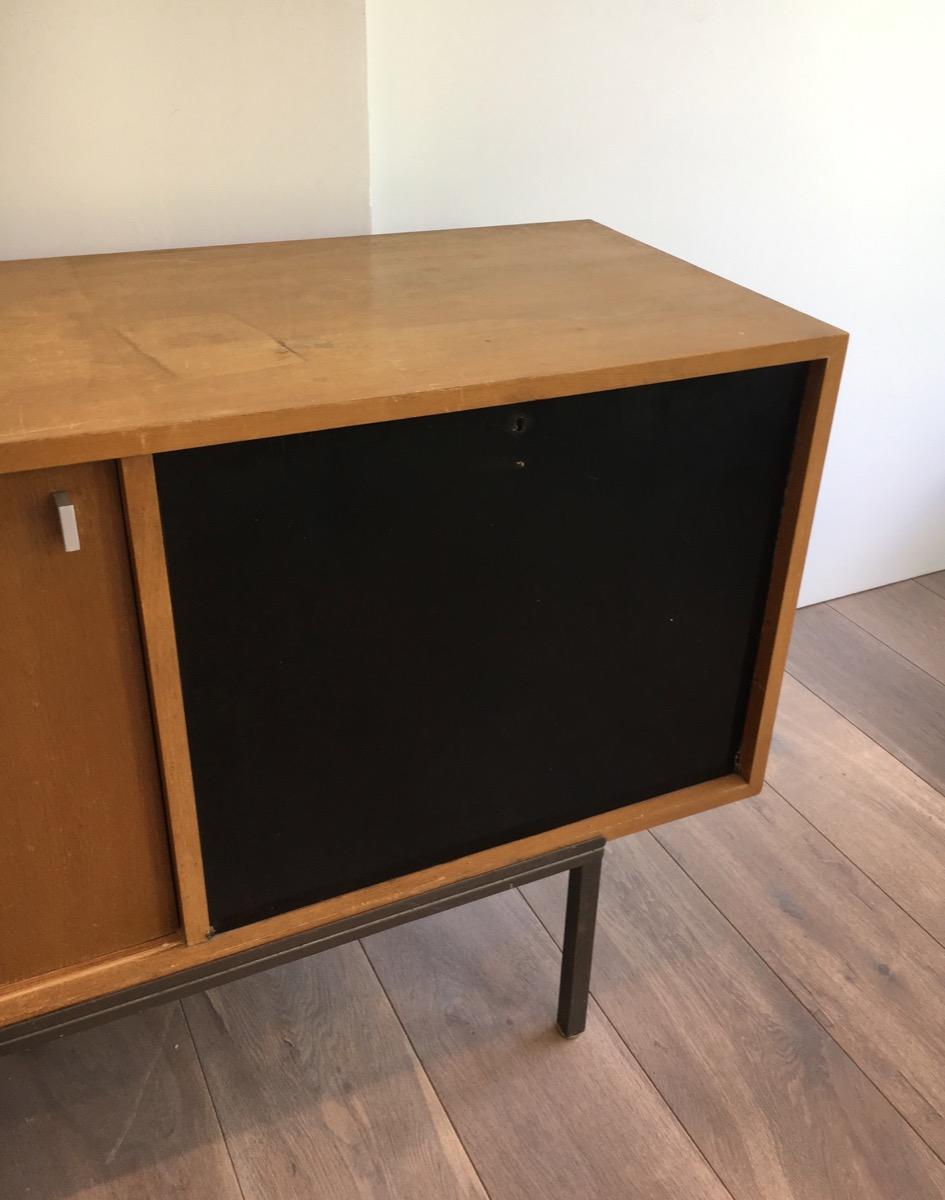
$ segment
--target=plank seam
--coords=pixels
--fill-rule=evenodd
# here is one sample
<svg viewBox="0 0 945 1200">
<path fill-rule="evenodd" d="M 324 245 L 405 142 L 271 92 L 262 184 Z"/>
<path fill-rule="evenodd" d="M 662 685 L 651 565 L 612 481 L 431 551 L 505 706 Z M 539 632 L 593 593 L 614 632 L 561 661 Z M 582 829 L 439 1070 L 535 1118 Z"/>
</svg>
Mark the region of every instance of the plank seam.
<svg viewBox="0 0 945 1200">
<path fill-rule="evenodd" d="M 907 761 L 858 723 L 847 713 L 838 708 L 828 699 L 812 686 L 790 670 L 786 670 L 785 674 L 825 705 L 884 752 L 937 793 L 945 798 L 945 794 L 937 781 L 929 778 L 918 769 L 918 765 L 914 762 Z"/>
<path fill-rule="evenodd" d="M 623 1045 L 628 1055 L 637 1066 L 643 1076 L 649 1083 L 698 1155 L 705 1163 L 711 1173 L 718 1181 L 726 1195 L 735 1200 L 735 1195 L 682 1120 L 614 1023 L 601 1002 L 596 995 L 592 984 L 590 990 L 590 996 L 594 1005 L 619 1042 Z M 559 941 L 520 888 L 516 888 L 522 900 L 559 952 L 561 948 Z"/>
<path fill-rule="evenodd" d="M 186 1009 L 181 999 L 174 1002 L 179 1006 L 197 1061 L 220 1134 L 240 1196 L 246 1200 L 246 1196 L 242 1183 L 217 1106 L 216 1099 L 207 1074 L 196 1037 L 193 1032 Z"/>
<path fill-rule="evenodd" d="M 745 944 L 764 967 L 774 978 L 803 1008 L 866 1081 L 900 1118 L 937 1160 L 945 1165 L 945 1160 L 925 1138 L 867 1071 L 837 1039 L 827 1024 L 818 1017 L 816 1004 L 813 1008 L 807 1004 L 799 993 L 753 945 L 747 937 L 657 836 L 654 830 L 647 831 Z"/>
<path fill-rule="evenodd" d="M 488 1200 L 492 1200 L 492 1194 L 486 1187 L 475 1161 L 458 1129 L 446 1104 L 429 1073 L 401 1017 L 399 1012 L 362 940 L 358 939 L 357 945 L 362 952 L 377 982 L 414 1057 L 455 1136 L 484 1195 Z"/>
<path fill-rule="evenodd" d="M 913 577 L 912 581 L 917 583 L 933 594 L 945 599 L 940 592 L 923 581 L 929 576 L 921 576 L 919 577 Z M 942 573 L 940 572 L 930 572 L 929 575 Z"/>
<path fill-rule="evenodd" d="M 945 943 L 927 928 L 876 880 L 872 876 L 867 869 L 858 863 L 838 845 L 809 817 L 801 810 L 781 791 L 766 779 L 766 786 L 789 807 L 860 874 L 868 880 L 908 919 L 914 924 L 936 944 L 945 950 Z M 909 771 L 919 782 L 925 782 L 914 772 Z"/>
<path fill-rule="evenodd" d="M 840 617 L 872 638 L 903 660 L 914 667 L 940 686 L 945 686 L 945 681 L 929 671 L 896 647 L 891 645 L 883 639 L 842 611 L 834 606 L 833 602 L 828 602 L 827 606 Z M 945 598 L 938 597 L 942 602 L 945 606 Z M 938 594 L 932 592 L 933 596 Z"/>
</svg>

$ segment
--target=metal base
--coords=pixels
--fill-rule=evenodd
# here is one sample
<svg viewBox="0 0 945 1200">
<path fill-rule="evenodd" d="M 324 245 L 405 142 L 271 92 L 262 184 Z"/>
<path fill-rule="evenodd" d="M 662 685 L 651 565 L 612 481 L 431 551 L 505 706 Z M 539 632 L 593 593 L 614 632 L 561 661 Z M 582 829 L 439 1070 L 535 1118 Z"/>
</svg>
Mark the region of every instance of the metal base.
<svg viewBox="0 0 945 1200">
<path fill-rule="evenodd" d="M 603 850 L 602 845 L 600 850 L 584 864 L 570 869 L 563 943 L 557 1024 L 562 1036 L 574 1037 L 584 1031 L 586 1020 Z"/>
<path fill-rule="evenodd" d="M 334 947 L 422 917 L 447 910 L 566 870 L 570 871 L 557 1021 L 562 1036 L 575 1037 L 585 1028 L 600 873 L 605 841 L 600 837 L 572 847 L 565 848 L 270 943 L 0 1029 L 0 1053 L 18 1050 L 129 1014 L 148 1006 L 163 1003 Z"/>
</svg>

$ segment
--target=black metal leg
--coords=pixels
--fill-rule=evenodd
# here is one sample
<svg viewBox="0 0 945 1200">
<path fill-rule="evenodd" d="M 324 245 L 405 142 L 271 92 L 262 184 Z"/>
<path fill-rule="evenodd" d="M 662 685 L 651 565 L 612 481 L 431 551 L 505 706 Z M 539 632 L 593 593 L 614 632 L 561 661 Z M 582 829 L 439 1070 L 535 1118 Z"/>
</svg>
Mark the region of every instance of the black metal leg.
<svg viewBox="0 0 945 1200">
<path fill-rule="evenodd" d="M 585 1029 L 603 850 L 596 857 L 584 865 L 570 870 L 568 889 L 557 1022 L 560 1033 L 566 1037 L 575 1037 Z"/>
</svg>

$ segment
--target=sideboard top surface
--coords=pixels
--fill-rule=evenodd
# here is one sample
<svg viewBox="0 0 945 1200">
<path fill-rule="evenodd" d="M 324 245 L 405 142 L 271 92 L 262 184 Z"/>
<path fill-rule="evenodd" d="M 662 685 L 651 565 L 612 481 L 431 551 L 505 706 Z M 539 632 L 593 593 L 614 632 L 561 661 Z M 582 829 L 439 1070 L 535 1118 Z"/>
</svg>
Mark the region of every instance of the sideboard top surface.
<svg viewBox="0 0 945 1200">
<path fill-rule="evenodd" d="M 841 351 L 847 337 L 841 331 L 593 222 L 568 222 L 0 262 L 0 472 L 115 457 L 615 388 L 828 356 Z"/>
</svg>

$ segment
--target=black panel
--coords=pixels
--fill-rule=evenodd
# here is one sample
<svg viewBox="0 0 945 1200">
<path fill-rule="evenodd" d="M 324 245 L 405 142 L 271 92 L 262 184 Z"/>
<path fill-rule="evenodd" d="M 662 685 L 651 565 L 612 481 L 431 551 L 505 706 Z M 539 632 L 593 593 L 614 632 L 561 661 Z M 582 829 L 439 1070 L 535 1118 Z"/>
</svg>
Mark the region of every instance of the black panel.
<svg viewBox="0 0 945 1200">
<path fill-rule="evenodd" d="M 223 929 L 732 771 L 738 745 L 806 367 L 799 365 L 164 454 L 156 460 L 212 922 Z"/>
</svg>

